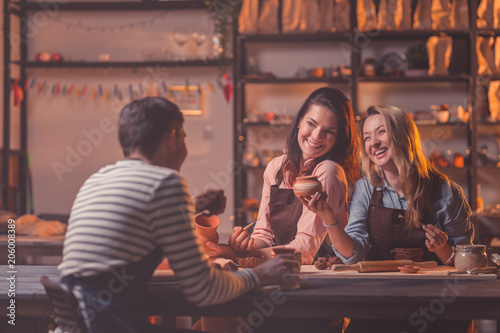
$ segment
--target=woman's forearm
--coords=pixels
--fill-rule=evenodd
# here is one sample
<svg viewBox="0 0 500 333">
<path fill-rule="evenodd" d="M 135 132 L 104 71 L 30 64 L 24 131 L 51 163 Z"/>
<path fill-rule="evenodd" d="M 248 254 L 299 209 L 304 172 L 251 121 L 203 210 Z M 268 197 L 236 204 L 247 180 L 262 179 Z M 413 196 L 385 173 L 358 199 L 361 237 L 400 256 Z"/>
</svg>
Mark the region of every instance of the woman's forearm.
<svg viewBox="0 0 500 333">
<path fill-rule="evenodd" d="M 257 249 L 261 249 L 269 247 L 265 241 L 259 238 L 255 237 L 254 239 L 253 237 L 254 244 L 254 248 Z"/>
<path fill-rule="evenodd" d="M 326 227 L 329 237 L 334 247 L 343 257 L 348 258 L 352 257 L 354 253 L 354 243 L 352 239 L 344 230 L 343 225 L 338 224 L 330 227 Z"/>
<path fill-rule="evenodd" d="M 454 258 L 450 259 L 452 255 L 453 251 L 453 247 L 448 243 L 445 244 L 447 245 L 445 245 L 435 252 L 438 257 L 444 265 L 454 266 Z"/>
<path fill-rule="evenodd" d="M 354 253 L 354 243 L 351 237 L 345 232 L 344 227 L 338 220 L 334 215 L 333 211 L 330 210 L 319 216 L 322 220 L 332 244 L 339 253 L 346 258 L 350 258 Z"/>
</svg>

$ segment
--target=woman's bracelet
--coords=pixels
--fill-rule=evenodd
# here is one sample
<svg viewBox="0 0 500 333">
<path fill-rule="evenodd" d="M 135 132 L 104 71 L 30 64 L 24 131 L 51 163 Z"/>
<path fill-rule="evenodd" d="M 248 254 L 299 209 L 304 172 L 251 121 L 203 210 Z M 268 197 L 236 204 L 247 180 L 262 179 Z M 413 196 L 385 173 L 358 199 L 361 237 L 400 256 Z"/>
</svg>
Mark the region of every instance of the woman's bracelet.
<svg viewBox="0 0 500 333">
<path fill-rule="evenodd" d="M 337 221 L 335 223 L 331 225 L 326 225 L 323 221 L 323 226 L 327 227 L 327 228 L 336 226 L 338 223 L 339 222 L 338 219 L 334 219 Z"/>
</svg>

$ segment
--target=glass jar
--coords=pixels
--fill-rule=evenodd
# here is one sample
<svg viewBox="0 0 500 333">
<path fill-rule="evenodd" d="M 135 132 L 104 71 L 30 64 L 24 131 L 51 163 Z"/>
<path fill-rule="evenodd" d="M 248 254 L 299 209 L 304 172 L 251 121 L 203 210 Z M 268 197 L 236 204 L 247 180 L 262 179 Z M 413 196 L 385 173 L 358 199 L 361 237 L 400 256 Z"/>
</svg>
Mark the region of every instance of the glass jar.
<svg viewBox="0 0 500 333">
<path fill-rule="evenodd" d="M 487 256 L 485 251 L 487 247 L 484 245 L 457 245 L 455 248 L 455 260 L 454 264 L 458 271 L 464 271 L 467 269 L 479 268 L 487 266 Z"/>
</svg>

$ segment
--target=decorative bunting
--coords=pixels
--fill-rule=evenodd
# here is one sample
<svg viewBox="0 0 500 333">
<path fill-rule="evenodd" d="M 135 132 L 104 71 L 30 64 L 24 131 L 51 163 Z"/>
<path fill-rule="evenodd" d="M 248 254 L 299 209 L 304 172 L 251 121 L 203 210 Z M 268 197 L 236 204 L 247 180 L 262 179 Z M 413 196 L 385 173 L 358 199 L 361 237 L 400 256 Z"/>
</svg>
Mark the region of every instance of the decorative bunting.
<svg viewBox="0 0 500 333">
<path fill-rule="evenodd" d="M 69 82 L 67 83 L 57 81 L 53 82 L 40 81 L 35 78 L 24 81 L 24 89 L 20 85 L 20 81 L 17 80 L 13 83 L 12 87 L 18 102 L 22 101 L 24 97 L 24 91 L 31 88 L 36 89 L 36 94 L 46 94 L 54 96 L 60 95 L 64 97 L 74 96 L 77 100 L 86 96 L 87 89 L 90 89 L 89 99 L 94 100 L 99 97 L 107 102 L 112 96 L 122 100 L 125 98 L 132 100 L 146 96 L 153 96 L 164 97 L 169 99 L 173 98 L 172 91 L 168 88 L 167 84 L 164 80 L 158 83 L 152 82 L 146 83 L 147 87 L 146 90 L 143 83 L 137 83 L 138 91 L 134 89 L 134 83 L 129 83 L 127 88 L 120 88 L 120 83 L 114 83 L 111 88 L 104 88 L 102 84 L 99 84 L 95 87 L 89 87 L 88 84 L 77 84 Z M 218 86 L 222 91 L 224 97 L 228 103 L 231 101 L 234 90 L 231 79 L 228 74 L 224 73 L 215 79 Z M 199 91 L 204 93 L 206 87 L 212 94 L 215 90 L 213 81 L 207 81 L 205 87 L 197 83 Z M 192 88 L 189 78 L 185 78 L 182 91 L 186 97 L 190 97 L 190 87 Z"/>
<path fill-rule="evenodd" d="M 12 86 L 11 87 L 12 92 L 13 90 L 14 100 L 14 106 L 18 106 L 23 99 L 24 99 L 24 95 L 23 90 L 19 85 L 19 79 L 16 79 Z"/>
<path fill-rule="evenodd" d="M 212 93 L 214 92 L 214 88 L 213 84 L 209 81 L 208 83 L 207 81 L 207 86 Z"/>
<path fill-rule="evenodd" d="M 227 102 L 229 103 L 232 97 L 233 91 L 233 86 L 230 77 L 225 73 L 221 75 L 224 77 L 222 78 L 226 79 L 226 83 L 223 88 L 224 97 L 225 97 Z"/>
<path fill-rule="evenodd" d="M 223 87 L 222 83 L 220 79 L 220 76 L 219 76 L 216 81 L 219 88 L 219 89 L 223 89 Z"/>
<path fill-rule="evenodd" d="M 135 98 L 134 97 L 134 93 L 132 84 L 129 84 L 129 94 L 131 99 Z"/>
<path fill-rule="evenodd" d="M 187 77 L 185 80 L 185 90 L 184 90 L 186 98 L 187 97 L 189 97 L 189 89 L 190 83 L 189 85 L 189 80 Z"/>
</svg>

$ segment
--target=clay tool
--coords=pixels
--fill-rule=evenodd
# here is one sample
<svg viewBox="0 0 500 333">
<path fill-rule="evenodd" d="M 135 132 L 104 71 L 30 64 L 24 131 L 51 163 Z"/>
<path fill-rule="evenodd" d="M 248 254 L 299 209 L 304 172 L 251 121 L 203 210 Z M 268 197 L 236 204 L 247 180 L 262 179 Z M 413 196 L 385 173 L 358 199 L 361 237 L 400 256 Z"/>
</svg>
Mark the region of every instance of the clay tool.
<svg viewBox="0 0 500 333">
<path fill-rule="evenodd" d="M 246 231 L 256 223 L 254 222 L 253 222 L 249 224 L 243 228 L 243 231 Z"/>
<path fill-rule="evenodd" d="M 427 225 L 419 221 L 413 219 L 407 218 L 400 214 L 399 214 L 398 218 L 413 222 L 414 222 L 420 225 L 421 226 L 425 226 Z"/>
</svg>

